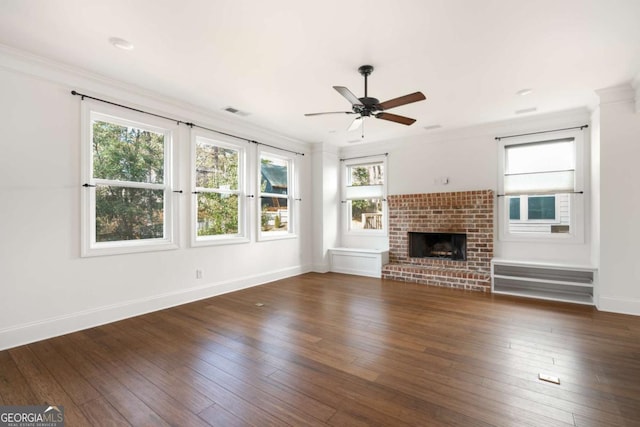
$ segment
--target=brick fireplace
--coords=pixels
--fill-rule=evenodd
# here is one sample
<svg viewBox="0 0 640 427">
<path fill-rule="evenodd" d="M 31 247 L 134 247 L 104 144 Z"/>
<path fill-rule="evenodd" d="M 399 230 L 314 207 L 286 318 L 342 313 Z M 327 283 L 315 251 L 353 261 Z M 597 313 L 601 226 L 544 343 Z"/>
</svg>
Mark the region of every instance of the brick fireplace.
<svg viewBox="0 0 640 427">
<path fill-rule="evenodd" d="M 400 195 L 388 196 L 389 222 L 389 253 L 390 263 L 384 266 L 382 273 L 383 278 L 438 286 L 490 292 L 490 262 L 493 256 L 494 224 L 494 194 L 492 190 Z M 438 257 L 410 256 L 409 233 L 428 233 L 464 235 L 466 239 L 465 260 Z"/>
</svg>

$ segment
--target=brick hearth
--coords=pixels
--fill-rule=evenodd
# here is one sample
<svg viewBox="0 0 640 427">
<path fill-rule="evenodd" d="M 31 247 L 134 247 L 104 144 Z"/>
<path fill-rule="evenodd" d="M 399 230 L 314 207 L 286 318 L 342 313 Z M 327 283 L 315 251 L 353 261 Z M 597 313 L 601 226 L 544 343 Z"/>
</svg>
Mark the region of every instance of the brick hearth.
<svg viewBox="0 0 640 427">
<path fill-rule="evenodd" d="M 399 195 L 388 196 L 389 219 L 389 249 L 390 263 L 383 267 L 382 278 L 440 286 L 490 292 L 490 262 L 493 256 L 494 204 L 494 194 L 492 190 L 477 191 Z M 410 258 L 408 250 L 408 232 L 461 233 L 467 233 L 467 261 L 457 261 L 432 258 Z"/>
</svg>

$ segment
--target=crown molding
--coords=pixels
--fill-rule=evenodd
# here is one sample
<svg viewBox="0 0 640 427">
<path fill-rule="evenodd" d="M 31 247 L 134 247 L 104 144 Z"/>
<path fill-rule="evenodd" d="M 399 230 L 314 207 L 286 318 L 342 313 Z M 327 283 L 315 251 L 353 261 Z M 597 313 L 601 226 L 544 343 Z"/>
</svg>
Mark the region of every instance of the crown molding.
<svg viewBox="0 0 640 427">
<path fill-rule="evenodd" d="M 375 142 L 367 144 L 347 147 L 341 147 L 340 155 L 367 155 L 374 152 L 388 152 L 412 144 L 421 144 L 454 143 L 458 141 L 473 140 L 492 140 L 496 137 L 509 134 L 535 132 L 551 129 L 578 126 L 590 123 L 593 109 L 585 107 L 542 114 L 527 117 L 517 118 L 451 129 L 443 129 L 435 133 L 426 134 Z"/>
<path fill-rule="evenodd" d="M 310 151 L 312 144 L 291 137 L 274 130 L 258 126 L 246 120 L 221 114 L 221 113 L 132 84 L 117 80 L 83 69 L 0 44 L 0 68 L 66 87 L 69 91 L 73 89 L 88 95 L 146 110 L 163 115 L 169 115 L 185 121 L 190 121 L 225 132 L 237 134 L 248 139 L 260 139 L 269 144 L 304 152 Z"/>
<path fill-rule="evenodd" d="M 600 105 L 616 103 L 633 101 L 637 98 L 636 95 L 636 91 L 630 82 L 624 84 L 606 88 L 595 90 L 600 99 Z"/>
</svg>

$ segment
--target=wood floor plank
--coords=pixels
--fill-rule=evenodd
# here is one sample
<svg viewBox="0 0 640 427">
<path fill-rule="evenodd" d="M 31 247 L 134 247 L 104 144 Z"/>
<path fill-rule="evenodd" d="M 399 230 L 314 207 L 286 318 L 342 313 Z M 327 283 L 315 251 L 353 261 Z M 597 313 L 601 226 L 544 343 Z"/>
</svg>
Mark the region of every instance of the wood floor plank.
<svg viewBox="0 0 640 427">
<path fill-rule="evenodd" d="M 29 346 L 38 358 L 48 369 L 54 377 L 76 404 L 81 405 L 85 402 L 100 398 L 100 394 L 78 371 L 75 367 L 68 363 L 66 359 L 57 352 L 50 341 L 42 341 L 37 343 L 31 344 Z"/>
<path fill-rule="evenodd" d="M 213 404 L 199 413 L 200 417 L 214 427 L 244 427 L 248 425 L 246 421 L 236 416 L 219 405 L 217 404 Z M 262 424 L 250 424 L 258 427 Z"/>
<path fill-rule="evenodd" d="M 31 405 L 38 401 L 31 388 L 7 350 L 0 353 L 0 396 L 2 396 L 3 405 Z"/>
<path fill-rule="evenodd" d="M 178 369 L 176 373 L 180 375 L 195 387 L 204 391 L 208 391 L 210 397 L 219 406 L 235 416 L 244 420 L 248 425 L 267 426 L 280 426 L 285 425 L 284 421 L 274 416 L 267 411 L 235 394 L 204 375 L 190 368 L 184 367 Z M 205 414 L 201 412 L 201 417 Z"/>
<path fill-rule="evenodd" d="M 117 427 L 132 426 L 103 396 L 98 398 L 84 403 L 79 406 L 83 413 L 89 421 L 91 426 L 108 427 Z"/>
<path fill-rule="evenodd" d="M 20 371 L 29 385 L 36 399 L 32 404 L 37 405 L 57 405 L 64 406 L 65 412 L 64 411 L 65 421 L 70 425 L 89 425 L 89 422 L 80 409 L 57 381 L 40 361 L 28 346 L 22 346 L 9 350 L 9 353 Z"/>
<path fill-rule="evenodd" d="M 372 426 L 545 426 L 640 426 L 640 317 L 599 312 L 592 307 L 430 287 L 424 285 L 331 273 L 310 273 L 0 352 L 0 405 L 64 404 L 67 425 L 198 426 Z M 541 382 L 537 377 L 539 371 L 561 377 L 560 385 Z"/>
</svg>

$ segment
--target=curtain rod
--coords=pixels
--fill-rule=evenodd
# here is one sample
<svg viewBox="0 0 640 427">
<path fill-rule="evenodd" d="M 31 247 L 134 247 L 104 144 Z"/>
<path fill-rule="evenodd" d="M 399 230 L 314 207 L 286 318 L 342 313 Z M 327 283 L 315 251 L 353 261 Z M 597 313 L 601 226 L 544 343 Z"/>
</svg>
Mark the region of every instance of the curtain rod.
<svg viewBox="0 0 640 427">
<path fill-rule="evenodd" d="M 580 129 L 581 130 L 590 126 L 587 124 L 584 125 L 566 128 L 550 130 L 535 132 L 522 134 L 505 136 L 499 137 L 495 137 L 495 141 L 500 141 L 502 139 L 532 135 L 546 133 L 561 131 L 576 129 Z"/>
<path fill-rule="evenodd" d="M 559 192 L 543 192 L 532 194 L 525 193 L 519 194 L 514 194 L 512 195 L 516 197 L 519 197 L 520 195 L 535 196 L 553 195 L 558 194 L 584 194 L 584 191 L 571 191 L 567 192 L 565 191 L 561 191 Z M 496 197 L 502 197 L 513 196 L 509 194 L 497 194 Z"/>
<path fill-rule="evenodd" d="M 230 137 L 259 145 L 265 146 L 298 155 L 304 156 L 304 153 L 302 153 L 287 149 L 278 147 L 257 141 L 231 134 L 196 124 L 192 122 L 188 122 L 139 109 L 125 105 L 94 97 L 72 90 L 71 94 L 75 96 L 80 96 L 82 101 L 86 98 L 126 109 L 153 116 L 175 122 L 179 125 L 183 124 L 192 128 L 195 127 Z"/>
<path fill-rule="evenodd" d="M 382 156 L 380 155 L 388 156 L 389 153 L 385 153 L 373 155 L 362 156 L 347 158 L 341 158 L 340 161 L 352 160 L 357 159 L 368 158 Z"/>
</svg>

